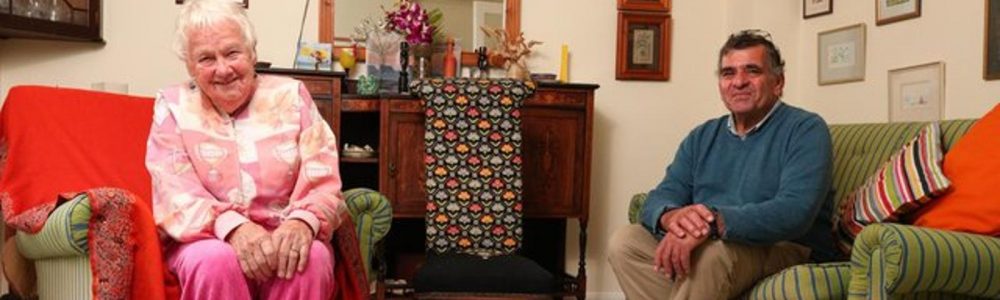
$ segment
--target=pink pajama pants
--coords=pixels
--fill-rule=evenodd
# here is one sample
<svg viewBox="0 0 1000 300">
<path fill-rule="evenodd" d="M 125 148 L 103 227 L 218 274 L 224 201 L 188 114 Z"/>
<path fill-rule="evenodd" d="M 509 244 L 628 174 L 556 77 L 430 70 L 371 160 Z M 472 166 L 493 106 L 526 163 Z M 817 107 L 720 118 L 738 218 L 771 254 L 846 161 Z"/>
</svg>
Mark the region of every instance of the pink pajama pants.
<svg viewBox="0 0 1000 300">
<path fill-rule="evenodd" d="M 334 293 L 333 278 L 333 261 L 330 250 L 319 241 L 313 241 L 309 254 L 309 258 L 305 271 L 297 273 L 290 279 L 282 279 L 277 277 L 261 282 L 252 281 L 246 277 L 239 265 L 235 251 L 228 243 L 215 239 L 206 239 L 179 245 L 168 250 L 168 268 L 177 275 L 180 282 L 182 300 L 209 299 L 266 299 L 270 300 L 289 299 L 330 299 Z"/>
</svg>

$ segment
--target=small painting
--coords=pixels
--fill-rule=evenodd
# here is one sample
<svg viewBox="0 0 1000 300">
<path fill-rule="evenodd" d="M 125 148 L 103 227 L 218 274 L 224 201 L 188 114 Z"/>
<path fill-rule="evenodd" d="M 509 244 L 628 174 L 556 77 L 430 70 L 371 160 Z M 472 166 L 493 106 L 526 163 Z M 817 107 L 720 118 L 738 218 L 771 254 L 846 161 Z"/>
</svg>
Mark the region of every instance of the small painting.
<svg viewBox="0 0 1000 300">
<path fill-rule="evenodd" d="M 618 30 L 616 64 L 616 80 L 647 80 L 664 81 L 669 80 L 670 38 L 670 15 L 665 13 L 627 12 L 621 10 L 618 15 Z"/>
<path fill-rule="evenodd" d="M 823 15 L 831 14 L 833 11 L 833 0 L 802 0 L 803 14 L 803 18 L 806 19 Z"/>
<path fill-rule="evenodd" d="M 876 0 L 876 24 L 879 26 L 900 21 L 919 17 L 921 13 L 921 0 Z"/>
<path fill-rule="evenodd" d="M 944 98 L 945 92 L 944 63 L 939 62 L 925 64 L 890 70 L 888 74 L 890 103 L 889 112 L 889 122 L 920 122 L 941 120 L 943 116 Z"/>
<path fill-rule="evenodd" d="M 297 53 L 295 63 L 295 69 L 299 69 L 319 71 L 332 71 L 332 45 L 327 43 L 322 43 L 302 42 L 299 46 L 299 50 Z"/>
<path fill-rule="evenodd" d="M 822 32 L 818 36 L 818 84 L 823 85 L 864 80 L 865 70 L 865 24 L 857 24 L 849 26 Z"/>
</svg>

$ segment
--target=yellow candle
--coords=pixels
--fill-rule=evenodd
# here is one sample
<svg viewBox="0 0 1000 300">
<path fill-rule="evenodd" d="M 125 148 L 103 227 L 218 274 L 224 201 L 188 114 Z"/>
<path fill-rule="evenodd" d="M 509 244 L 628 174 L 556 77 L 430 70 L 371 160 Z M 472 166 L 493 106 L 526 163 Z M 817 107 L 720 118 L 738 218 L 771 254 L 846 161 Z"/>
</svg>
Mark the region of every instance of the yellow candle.
<svg viewBox="0 0 1000 300">
<path fill-rule="evenodd" d="M 568 65 L 569 53 L 567 44 L 563 44 L 561 48 L 561 63 L 559 77 L 559 81 L 562 83 L 569 83 Z"/>
</svg>

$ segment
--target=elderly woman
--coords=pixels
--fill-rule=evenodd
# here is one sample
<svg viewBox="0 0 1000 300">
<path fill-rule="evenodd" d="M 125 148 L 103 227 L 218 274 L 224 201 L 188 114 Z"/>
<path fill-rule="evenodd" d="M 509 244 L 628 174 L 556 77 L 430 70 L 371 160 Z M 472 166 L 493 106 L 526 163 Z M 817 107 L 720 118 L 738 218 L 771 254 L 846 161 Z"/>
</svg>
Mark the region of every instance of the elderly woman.
<svg viewBox="0 0 1000 300">
<path fill-rule="evenodd" d="M 148 145 L 146 164 L 152 176 L 154 216 L 158 226 L 172 241 L 166 247 L 167 268 L 179 277 L 183 299 L 329 299 L 334 291 L 332 250 L 325 243 L 342 221 L 338 217 L 343 209 L 335 137 L 320 115 L 308 92 L 300 82 L 286 78 L 258 75 L 254 72 L 256 36 L 243 8 L 231 0 L 189 0 L 182 8 L 177 23 L 175 47 L 191 78 L 189 82 L 163 89 L 158 93 Z"/>
</svg>

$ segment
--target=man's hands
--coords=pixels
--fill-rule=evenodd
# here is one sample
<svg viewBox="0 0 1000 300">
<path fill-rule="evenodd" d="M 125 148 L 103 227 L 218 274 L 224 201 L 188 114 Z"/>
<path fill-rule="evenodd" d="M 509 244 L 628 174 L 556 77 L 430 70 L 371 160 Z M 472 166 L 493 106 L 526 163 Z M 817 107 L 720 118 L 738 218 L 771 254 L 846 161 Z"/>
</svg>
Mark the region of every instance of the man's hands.
<svg viewBox="0 0 1000 300">
<path fill-rule="evenodd" d="M 296 219 L 292 219 L 284 222 L 272 233 L 272 242 L 278 246 L 276 269 L 280 278 L 289 279 L 293 274 L 304 270 L 309 256 L 309 252 L 312 242 L 312 232 L 309 226 L 305 223 Z"/>
<path fill-rule="evenodd" d="M 275 250 L 272 243 L 271 234 L 265 229 L 259 225 L 252 222 L 246 222 L 235 229 L 229 236 L 227 241 L 235 250 L 241 267 L 244 273 L 247 277 L 256 281 L 263 281 L 273 276 L 275 263 L 272 262 L 275 257 Z"/>
<path fill-rule="evenodd" d="M 684 278 L 691 272 L 691 252 L 708 239 L 711 222 L 715 221 L 715 215 L 707 206 L 700 204 L 694 204 L 668 211 L 660 217 L 659 224 L 667 233 L 657 246 L 654 259 L 654 267 L 656 271 L 662 273 L 672 280 Z"/>
<path fill-rule="evenodd" d="M 305 223 L 296 219 L 284 221 L 272 234 L 254 222 L 246 222 L 235 229 L 226 240 L 235 250 L 241 267 L 245 275 L 249 278 L 256 281 L 264 281 L 274 276 L 276 271 L 278 276 L 285 279 L 291 278 L 295 272 L 304 270 L 309 256 L 309 251 L 313 238 L 311 228 Z"/>
<path fill-rule="evenodd" d="M 671 210 L 661 215 L 659 222 L 662 229 L 681 238 L 692 236 L 699 238 L 707 236 L 709 232 L 709 224 L 714 221 L 715 217 L 713 212 L 709 208 L 702 204 L 694 204 Z"/>
<path fill-rule="evenodd" d="M 658 245 L 655 253 L 654 262 L 654 270 L 663 274 L 671 280 L 676 280 L 685 278 L 691 272 L 691 255 L 692 251 L 708 239 L 706 234 L 700 237 L 691 236 L 681 237 L 669 231 Z"/>
</svg>

